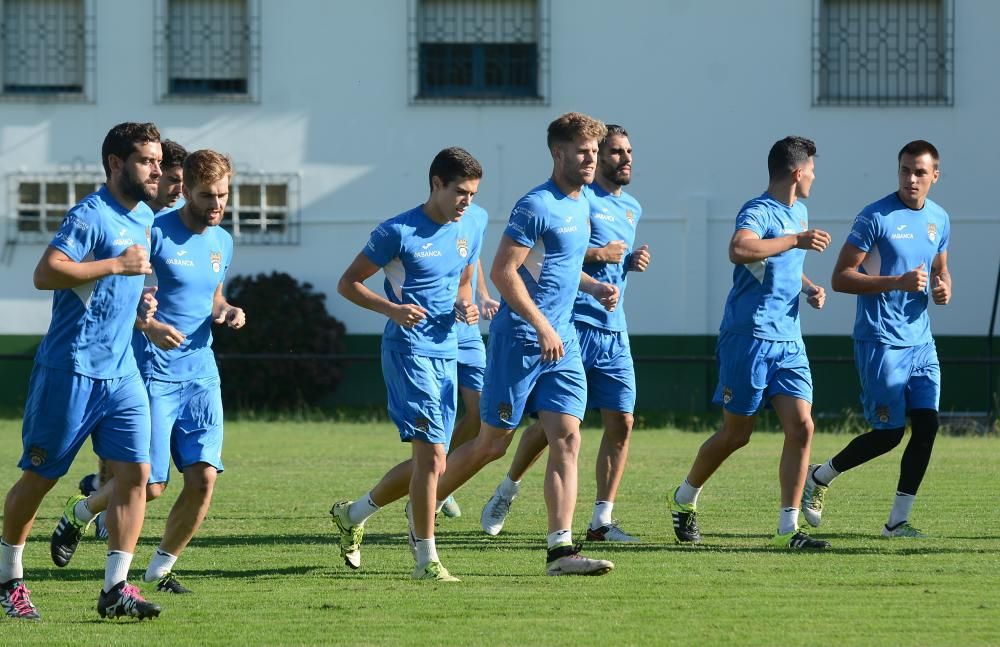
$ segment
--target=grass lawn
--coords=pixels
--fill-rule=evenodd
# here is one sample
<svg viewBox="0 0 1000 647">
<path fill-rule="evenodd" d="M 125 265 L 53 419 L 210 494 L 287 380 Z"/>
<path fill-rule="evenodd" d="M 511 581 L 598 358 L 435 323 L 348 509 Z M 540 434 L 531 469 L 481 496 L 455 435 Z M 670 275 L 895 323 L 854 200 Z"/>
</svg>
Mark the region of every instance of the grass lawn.
<svg viewBox="0 0 1000 647">
<path fill-rule="evenodd" d="M 615 571 L 600 578 L 551 578 L 544 575 L 545 514 L 540 465 L 527 475 L 502 535 L 489 539 L 478 529 L 481 508 L 507 469 L 507 458 L 489 466 L 456 494 L 465 514 L 437 527 L 441 560 L 463 582 L 445 585 L 412 582 L 402 501 L 385 508 L 368 523 L 360 571 L 349 571 L 340 560 L 328 511 L 335 500 L 363 495 L 408 450 L 386 424 L 240 422 L 227 426 L 225 463 L 209 518 L 174 570 L 194 595 L 173 597 L 143 588 L 147 598 L 163 604 L 163 616 L 150 622 L 100 620 L 94 608 L 103 573 L 104 547 L 89 535 L 68 567 L 59 570 L 50 561 L 47 543 L 66 499 L 96 463 L 88 448 L 43 505 L 25 553 L 27 581 L 43 619 L 32 624 L 0 617 L 0 644 L 259 645 L 325 644 L 348 645 L 662 645 L 757 644 L 1000 645 L 1000 496 L 996 475 L 1000 444 L 995 438 L 941 437 L 914 511 L 913 522 L 933 538 L 884 540 L 878 535 L 892 501 L 901 450 L 840 477 L 828 493 L 824 525 L 813 534 L 830 540 L 834 549 L 821 554 L 799 554 L 768 548 L 777 521 L 779 433 L 760 433 L 716 474 L 699 498 L 703 545 L 695 547 L 675 545 L 664 497 L 684 475 L 705 434 L 656 429 L 636 432 L 615 512 L 626 530 L 641 537 L 642 544 L 587 547 L 587 553 L 614 560 Z M 131 581 L 137 583 L 157 542 L 177 485 L 150 506 Z M 577 532 L 588 522 L 594 497 L 593 466 L 600 430 L 584 431 Z M 0 420 L 0 480 L 5 490 L 19 475 L 20 421 Z M 849 436 L 819 434 L 813 444 L 814 461 L 827 459 Z"/>
</svg>

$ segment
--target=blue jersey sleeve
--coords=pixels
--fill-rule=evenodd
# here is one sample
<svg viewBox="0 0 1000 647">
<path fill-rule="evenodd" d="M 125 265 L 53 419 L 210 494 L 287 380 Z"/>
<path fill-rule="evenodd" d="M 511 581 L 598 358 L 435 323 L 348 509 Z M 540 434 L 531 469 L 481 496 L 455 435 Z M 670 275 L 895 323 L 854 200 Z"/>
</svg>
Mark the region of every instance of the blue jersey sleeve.
<svg viewBox="0 0 1000 647">
<path fill-rule="evenodd" d="M 95 211 L 84 208 L 74 208 L 64 218 L 59 230 L 54 237 L 50 245 L 66 254 L 73 262 L 82 262 L 94 249 L 97 245 L 100 229 L 99 216 Z"/>
<path fill-rule="evenodd" d="M 367 258 L 379 267 L 383 267 L 400 254 L 401 250 L 401 237 L 398 227 L 387 223 L 382 223 L 373 230 L 363 252 Z"/>
<path fill-rule="evenodd" d="M 544 232 L 544 223 L 546 208 L 542 201 L 533 196 L 529 195 L 519 201 L 513 209 L 504 233 L 518 244 L 533 248 L 536 241 Z"/>
<path fill-rule="evenodd" d="M 940 241 L 938 247 L 938 253 L 946 251 L 949 243 L 950 235 L 950 220 L 946 219 L 943 228 L 943 230 L 940 237 Z"/>
<path fill-rule="evenodd" d="M 764 239 L 769 231 L 771 219 L 769 214 L 763 210 L 751 208 L 743 210 L 737 215 L 735 229 L 737 231 L 743 229 L 751 231 L 759 236 L 759 238 Z"/>
<path fill-rule="evenodd" d="M 227 276 L 228 271 L 231 266 L 234 248 L 233 238 L 226 232 L 225 238 L 224 255 L 224 263 L 219 282 L 223 283 Z"/>
<path fill-rule="evenodd" d="M 850 232 L 847 237 L 847 242 L 853 245 L 864 252 L 868 252 L 878 239 L 880 235 L 879 226 L 879 219 L 875 213 L 871 213 L 863 210 L 855 219 Z"/>
</svg>

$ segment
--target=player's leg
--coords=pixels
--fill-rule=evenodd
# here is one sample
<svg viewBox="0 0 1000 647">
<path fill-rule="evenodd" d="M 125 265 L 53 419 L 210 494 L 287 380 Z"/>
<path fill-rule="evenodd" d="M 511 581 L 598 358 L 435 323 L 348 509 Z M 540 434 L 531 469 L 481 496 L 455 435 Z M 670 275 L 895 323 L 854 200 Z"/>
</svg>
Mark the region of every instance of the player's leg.
<svg viewBox="0 0 1000 647">
<path fill-rule="evenodd" d="M 436 495 L 439 476 L 445 471 L 446 455 L 443 443 L 434 443 L 416 438 L 412 441 L 413 457 L 412 477 L 409 490 L 410 500 L 408 508 L 408 519 L 411 524 L 411 540 L 416 561 L 416 565 L 412 575 L 413 579 L 441 581 L 459 581 L 442 566 L 436 548 L 436 540 L 434 532 L 434 520 L 437 501 Z"/>
<path fill-rule="evenodd" d="M 831 547 L 828 542 L 813 538 L 798 529 L 799 506 L 809 459 L 811 443 L 814 427 L 811 415 L 811 402 L 800 397 L 781 393 L 771 398 L 771 403 L 782 425 L 784 433 L 784 443 L 779 465 L 780 507 L 777 530 L 773 542 L 777 547 L 793 549 L 823 549 Z M 809 390 L 811 399 L 811 384 Z"/>
<path fill-rule="evenodd" d="M 479 416 L 480 395 L 482 388 L 482 373 L 483 367 L 475 367 L 459 364 L 458 374 L 459 384 L 459 395 L 462 401 L 464 410 L 463 416 L 456 422 L 450 445 L 448 449 L 449 453 L 458 447 L 475 438 L 478 433 L 481 423 Z M 443 501 L 438 502 L 439 509 L 447 518 L 456 518 L 461 516 L 461 509 L 452 493 Z M 478 388 L 471 386 L 468 376 L 472 372 L 478 373 Z"/>
<path fill-rule="evenodd" d="M 527 470 L 541 457 L 548 445 L 545 432 L 540 421 L 535 421 L 522 432 L 510 469 L 496 489 L 484 508 L 481 518 L 481 526 L 488 535 L 495 536 L 501 531 L 513 502 L 519 493 L 520 482 Z"/>
</svg>

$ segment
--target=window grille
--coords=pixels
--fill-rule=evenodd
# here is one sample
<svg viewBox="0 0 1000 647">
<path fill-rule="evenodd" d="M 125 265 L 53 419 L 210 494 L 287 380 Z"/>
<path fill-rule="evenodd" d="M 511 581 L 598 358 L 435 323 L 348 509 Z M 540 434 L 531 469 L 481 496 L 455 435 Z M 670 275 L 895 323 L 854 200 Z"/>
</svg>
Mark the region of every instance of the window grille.
<svg viewBox="0 0 1000 647">
<path fill-rule="evenodd" d="M 299 244 L 298 175 L 270 175 L 238 173 L 230 187 L 230 195 L 221 226 L 231 233 L 236 244 Z"/>
</svg>

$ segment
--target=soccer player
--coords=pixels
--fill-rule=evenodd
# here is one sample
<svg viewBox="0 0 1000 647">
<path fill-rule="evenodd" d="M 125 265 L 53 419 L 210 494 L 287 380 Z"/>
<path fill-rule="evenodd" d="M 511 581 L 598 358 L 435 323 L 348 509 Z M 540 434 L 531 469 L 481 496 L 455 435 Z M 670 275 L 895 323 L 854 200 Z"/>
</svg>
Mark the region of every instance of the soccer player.
<svg viewBox="0 0 1000 647">
<path fill-rule="evenodd" d="M 829 233 L 808 227 L 807 209 L 801 200 L 808 198 L 814 178 L 815 143 L 802 137 L 787 137 L 773 144 L 768 156 L 769 183 L 766 192 L 744 204 L 736 218 L 736 229 L 729 245 L 729 258 L 734 263 L 733 286 L 727 298 L 717 346 L 719 380 L 713 401 L 723 407 L 723 427 L 702 445 L 688 475 L 669 499 L 675 534 L 680 542 L 698 542 L 701 538 L 696 516 L 698 494 L 709 478 L 733 452 L 747 444 L 753 431 L 756 413 L 763 402 L 775 410 L 785 434 L 779 469 L 781 506 L 774 546 L 797 550 L 829 548 L 828 542 L 812 538 L 798 529 L 798 508 L 806 472 L 813 429 L 811 414 L 812 390 L 811 374 L 799 325 L 799 294 L 806 294 L 809 305 L 820 310 L 825 303 L 825 291 L 802 274 L 806 251 L 822 252 L 830 243 Z"/>
<path fill-rule="evenodd" d="M 614 501 L 626 464 L 636 396 L 634 372 L 623 306 L 628 271 L 644 272 L 651 260 L 647 244 L 634 249 L 635 233 L 642 211 L 638 201 L 622 189 L 631 182 L 632 148 L 627 130 L 618 125 L 607 125 L 607 134 L 599 146 L 596 179 L 586 192 L 590 205 L 590 238 L 583 270 L 597 280 L 616 286 L 620 295 L 617 307 L 610 313 L 586 293 L 577 293 L 573 314 L 587 377 L 589 406 L 600 409 L 605 428 L 596 465 L 597 499 L 586 537 L 590 541 L 635 542 L 636 538 L 622 530 L 612 516 Z M 523 475 L 548 446 L 541 424 L 536 422 L 523 433 L 509 472 L 483 510 L 481 524 L 486 534 L 495 535 L 500 532 Z"/>
<path fill-rule="evenodd" d="M 909 521 L 911 509 L 929 463 L 939 423 L 940 369 L 927 310 L 929 300 L 945 306 L 951 299 L 952 281 L 947 264 L 947 250 L 950 234 L 949 214 L 926 196 L 939 176 L 939 153 L 928 141 L 916 140 L 905 145 L 898 154 L 898 190 L 863 209 L 856 219 L 836 263 L 831 284 L 835 291 L 859 295 L 853 336 L 855 360 L 862 388 L 861 402 L 872 430 L 853 439 L 843 450 L 821 465 L 810 465 L 802 499 L 802 513 L 811 526 L 820 526 L 826 489 L 838 475 L 888 452 L 902 441 L 907 415 L 911 423 L 911 435 L 902 456 L 894 502 L 881 534 L 886 537 L 923 537 Z"/>
<path fill-rule="evenodd" d="M 145 497 L 150 501 L 162 495 L 169 481 L 171 455 L 185 483 L 168 517 L 165 532 L 145 574 L 144 581 L 156 584 L 156 591 L 188 593 L 171 569 L 206 517 L 222 462 L 223 418 L 220 380 L 212 348 L 212 322 L 240 330 L 246 323 L 245 311 L 228 303 L 221 289 L 233 255 L 233 237 L 221 227 L 233 171 L 229 158 L 211 149 L 191 153 L 184 162 L 185 206 L 157 217 L 151 232 L 151 260 L 157 283 L 158 310 L 154 319 L 137 324 L 132 345 L 148 392 L 152 422 L 150 475 Z M 114 478 L 74 509 L 71 526 L 85 525 L 105 507 Z M 76 537 L 53 534 L 53 555 L 61 557 L 57 565 L 66 566 L 77 546 Z"/>
<path fill-rule="evenodd" d="M 580 439 L 579 426 L 585 412 L 587 384 L 572 314 L 577 290 L 582 290 L 610 310 L 617 302 L 618 290 L 612 285 L 598 281 L 581 271 L 590 237 L 590 207 L 583 188 L 594 180 L 599 142 L 607 134 L 604 124 L 582 113 L 565 113 L 548 126 L 548 144 L 553 162 L 552 177 L 520 199 L 514 208 L 494 259 L 491 276 L 502 297 L 500 309 L 490 327 L 486 376 L 480 407 L 482 427 L 476 439 L 459 447 L 450 457 L 438 490 L 439 497 L 452 492 L 490 462 L 503 456 L 524 413 L 538 413 L 550 447 L 545 483 L 545 496 L 548 512 L 547 575 L 601 575 L 613 569 L 612 561 L 584 558 L 573 545 L 571 529 L 577 491 L 577 457 Z"/>
<path fill-rule="evenodd" d="M 476 436 L 480 428 L 479 407 L 486 365 L 486 351 L 478 325 L 457 322 L 458 346 L 457 368 L 458 391 L 464 407 L 463 416 L 456 422 L 448 451 L 452 452 L 463 444 Z M 480 260 L 477 252 L 471 280 L 481 317 L 491 321 L 501 305 L 489 294 Z M 488 220 L 488 213 L 473 203 L 462 218 L 474 223 L 479 232 L 479 240 L 484 241 Z M 444 516 L 453 518 L 461 516 L 461 509 L 452 494 L 440 504 Z M 477 250 L 482 251 L 481 241 L 477 246 Z"/>
<path fill-rule="evenodd" d="M 409 494 L 410 541 L 417 564 L 412 579 L 458 582 L 441 563 L 436 550 L 434 527 L 437 483 L 445 468 L 447 447 L 452 434 L 457 400 L 456 386 L 458 349 L 456 319 L 475 325 L 479 315 L 472 298 L 471 275 L 481 237 L 478 223 L 464 221 L 483 175 L 479 162 L 462 148 L 446 148 L 437 154 L 429 168 L 430 195 L 425 203 L 381 223 L 338 282 L 338 293 L 361 307 L 383 314 L 388 318 L 382 338 L 382 367 L 388 393 L 388 411 L 399 431 L 400 439 L 411 444 L 412 458 L 391 468 L 374 488 L 356 501 L 339 501 L 330 511 L 340 533 L 340 551 L 347 567 L 358 569 L 365 522 L 380 508 Z M 363 284 L 381 268 L 385 274 L 385 299 Z"/>
<path fill-rule="evenodd" d="M 146 481 L 149 475 L 150 418 L 148 401 L 130 344 L 145 275 L 152 272 L 146 247 L 154 215 L 144 202 L 155 195 L 160 174 L 161 147 L 159 133 L 154 123 L 122 123 L 109 130 L 101 150 L 107 183 L 71 209 L 34 271 L 35 288 L 54 291 L 52 320 L 36 354 L 22 430 L 23 453 L 19 465 L 23 474 L 6 496 L 0 549 L 0 603 L 7 615 L 18 618 L 39 618 L 23 580 L 22 552 L 41 501 L 69 467 L 88 435 L 98 456 L 106 461 L 115 480 L 108 507 L 109 542 L 104 582 L 97 604 L 99 616 L 149 618 L 159 615 L 160 606 L 145 601 L 137 589 L 126 580 L 144 517 Z M 67 502 L 65 519 L 84 498 L 76 494 Z M 78 538 L 83 526 L 72 528 Z"/>
</svg>

